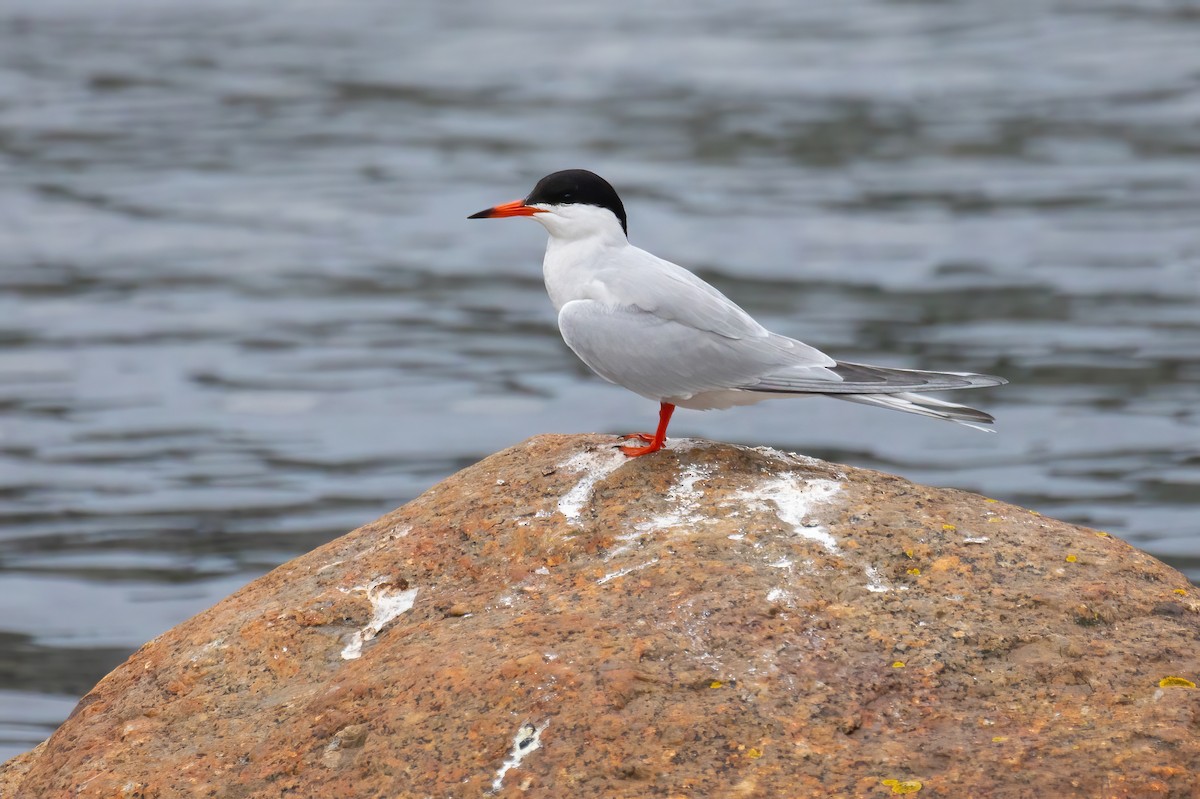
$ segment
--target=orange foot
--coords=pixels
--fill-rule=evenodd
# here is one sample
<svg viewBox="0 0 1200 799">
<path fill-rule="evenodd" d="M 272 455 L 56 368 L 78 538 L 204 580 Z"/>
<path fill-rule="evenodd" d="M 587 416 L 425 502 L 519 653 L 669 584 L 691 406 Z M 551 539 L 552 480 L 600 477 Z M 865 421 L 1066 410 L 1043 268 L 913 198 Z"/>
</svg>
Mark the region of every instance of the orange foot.
<svg viewBox="0 0 1200 799">
<path fill-rule="evenodd" d="M 637 457 L 655 452 L 663 448 L 666 440 L 666 430 L 675 407 L 672 403 L 660 402 L 659 424 L 655 434 L 651 436 L 643 433 L 631 434 L 622 438 L 637 439 L 648 444 L 643 447 L 634 447 L 621 445 L 621 452 L 628 457 Z"/>
<path fill-rule="evenodd" d="M 665 442 L 653 440 L 648 437 L 638 436 L 634 436 L 651 442 L 645 447 L 633 447 L 622 445 L 620 447 L 622 453 L 628 457 L 637 457 L 655 452 L 661 449 Z"/>
</svg>

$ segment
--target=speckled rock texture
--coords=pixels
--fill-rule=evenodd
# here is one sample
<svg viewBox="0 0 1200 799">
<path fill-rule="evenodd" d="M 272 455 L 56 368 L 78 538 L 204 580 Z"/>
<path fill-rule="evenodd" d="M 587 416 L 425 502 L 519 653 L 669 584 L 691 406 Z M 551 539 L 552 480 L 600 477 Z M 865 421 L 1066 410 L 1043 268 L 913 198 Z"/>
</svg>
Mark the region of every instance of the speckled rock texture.
<svg viewBox="0 0 1200 799">
<path fill-rule="evenodd" d="M 1184 576 L 1119 540 L 983 497 L 762 449 L 683 440 L 654 455 L 628 461 L 601 436 L 543 436 L 500 453 L 449 478 L 408 505 L 266 575 L 224 601 L 147 644 L 94 688 L 48 742 L 0 771 L 3 797 L 548 797 L 874 797 L 1192 797 L 1200 795 L 1200 691 L 1200 603 Z"/>
</svg>

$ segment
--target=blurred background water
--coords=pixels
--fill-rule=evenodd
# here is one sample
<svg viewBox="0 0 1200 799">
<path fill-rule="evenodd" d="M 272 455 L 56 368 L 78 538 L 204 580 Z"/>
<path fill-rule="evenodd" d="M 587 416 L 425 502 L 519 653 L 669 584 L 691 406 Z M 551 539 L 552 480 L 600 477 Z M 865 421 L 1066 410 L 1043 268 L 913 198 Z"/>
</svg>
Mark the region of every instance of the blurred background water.
<svg viewBox="0 0 1200 799">
<path fill-rule="evenodd" d="M 625 431 L 653 426 L 655 405 L 590 376 L 560 342 L 539 275 L 544 232 L 530 221 L 467 222 L 469 212 L 524 195 L 540 175 L 569 166 L 598 170 L 624 194 L 633 242 L 699 271 L 771 327 L 853 360 L 1007 375 L 1013 384 L 968 397 L 999 417 L 999 435 L 832 401 L 779 402 L 720 413 L 677 413 L 672 434 L 770 445 L 964 488 L 1109 530 L 1200 578 L 1200 5 L 1182 2 L 899 0 L 517 4 L 328 0 L 324 2 L 8 0 L 0 8 L 0 760 L 44 739 L 90 686 L 140 644 L 276 565 L 395 507 L 464 465 L 538 432 Z"/>
</svg>

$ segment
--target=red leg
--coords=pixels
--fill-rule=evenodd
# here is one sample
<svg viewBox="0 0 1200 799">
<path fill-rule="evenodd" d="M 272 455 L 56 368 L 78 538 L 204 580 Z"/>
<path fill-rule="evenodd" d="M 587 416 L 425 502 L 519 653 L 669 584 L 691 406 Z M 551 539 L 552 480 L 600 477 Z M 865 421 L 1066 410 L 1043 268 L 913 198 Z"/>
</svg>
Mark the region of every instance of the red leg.
<svg viewBox="0 0 1200 799">
<path fill-rule="evenodd" d="M 636 457 L 656 452 L 662 448 L 666 439 L 666 431 L 675 407 L 672 403 L 660 402 L 659 423 L 653 439 L 648 436 L 638 434 L 637 437 L 650 442 L 644 447 L 635 447 L 621 446 L 622 452 L 628 457 Z"/>
</svg>

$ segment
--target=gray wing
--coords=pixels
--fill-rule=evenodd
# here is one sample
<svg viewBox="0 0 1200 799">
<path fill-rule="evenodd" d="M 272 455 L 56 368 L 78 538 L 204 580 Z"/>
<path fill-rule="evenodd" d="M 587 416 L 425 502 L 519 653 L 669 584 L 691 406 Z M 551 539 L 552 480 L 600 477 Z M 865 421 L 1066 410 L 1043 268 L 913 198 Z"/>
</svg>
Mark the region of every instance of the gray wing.
<svg viewBox="0 0 1200 799">
<path fill-rule="evenodd" d="M 564 340 L 585 364 L 602 377 L 651 399 L 688 398 L 702 392 L 739 387 L 789 365 L 789 374 L 811 373 L 815 377 L 830 370 L 818 365 L 804 367 L 795 364 L 812 361 L 803 351 L 797 352 L 798 342 L 764 331 L 763 335 L 732 338 L 710 330 L 705 330 L 638 308 L 612 308 L 594 300 L 574 300 L 562 306 L 557 320 Z M 838 381 L 836 376 L 829 374 L 823 379 L 826 384 Z"/>
<path fill-rule="evenodd" d="M 770 341 L 770 350 L 780 353 L 780 359 L 775 362 L 780 367 L 834 366 L 835 361 L 820 351 L 799 341 L 771 333 L 731 300 L 707 283 L 682 267 L 634 247 L 622 250 L 621 265 L 597 270 L 598 285 L 604 288 L 597 293 L 611 305 L 636 309 L 663 320 L 674 321 L 685 327 L 737 340 L 761 339 Z"/>
</svg>

